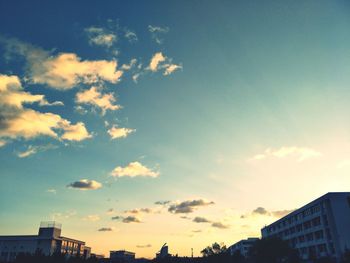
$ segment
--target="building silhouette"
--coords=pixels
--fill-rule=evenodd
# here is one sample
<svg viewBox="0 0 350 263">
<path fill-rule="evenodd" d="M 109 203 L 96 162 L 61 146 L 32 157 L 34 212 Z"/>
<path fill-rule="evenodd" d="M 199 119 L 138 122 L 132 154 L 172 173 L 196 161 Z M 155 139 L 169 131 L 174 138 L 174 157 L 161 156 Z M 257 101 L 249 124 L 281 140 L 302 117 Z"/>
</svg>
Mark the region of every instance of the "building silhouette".
<svg viewBox="0 0 350 263">
<path fill-rule="evenodd" d="M 156 258 L 164 258 L 171 257 L 171 253 L 170 255 L 168 251 L 168 246 L 166 242 L 161 248 L 159 252 L 156 253 Z"/>
<path fill-rule="evenodd" d="M 350 192 L 340 192 L 336 193 L 328 193 L 311 202 L 269 225 L 261 229 L 262 238 L 274 237 L 278 237 L 289 242 L 290 246 L 298 250 L 299 254 L 302 259 L 314 259 L 324 257 L 331 257 L 339 261 L 344 253 L 350 248 Z"/>
<path fill-rule="evenodd" d="M 21 253 L 27 253 L 32 254 L 39 252 L 45 255 L 51 255 L 56 252 L 62 253 L 68 256 L 80 256 L 86 258 L 90 257 L 91 248 L 85 246 L 85 242 L 67 237 L 61 236 L 61 224 L 54 222 L 42 222 L 39 228 L 38 235 L 27 235 L 5 236 L 0 236 L 0 261 L 4 261 L 6 262 L 15 260 L 16 256 Z"/>
<path fill-rule="evenodd" d="M 255 237 L 253 238 L 249 238 L 241 240 L 238 242 L 232 245 L 228 248 L 228 250 L 231 256 L 238 252 L 243 256 L 248 258 L 248 254 L 250 249 L 255 243 L 260 238 L 255 238 Z"/>
<path fill-rule="evenodd" d="M 124 250 L 120 250 L 116 251 L 110 251 L 110 261 L 113 262 L 119 263 L 120 262 L 131 262 L 135 261 L 135 253 L 133 252 L 128 251 Z"/>
</svg>

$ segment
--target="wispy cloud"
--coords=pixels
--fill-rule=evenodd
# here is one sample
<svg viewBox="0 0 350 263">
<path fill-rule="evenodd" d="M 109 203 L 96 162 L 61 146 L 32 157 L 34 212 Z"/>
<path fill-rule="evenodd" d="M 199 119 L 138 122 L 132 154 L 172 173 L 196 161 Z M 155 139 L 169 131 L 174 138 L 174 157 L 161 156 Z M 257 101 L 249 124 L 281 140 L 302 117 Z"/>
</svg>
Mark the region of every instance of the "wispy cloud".
<svg viewBox="0 0 350 263">
<path fill-rule="evenodd" d="M 156 201 L 155 204 L 158 205 L 164 205 L 162 206 L 167 205 L 172 202 L 170 201 L 166 200 L 168 201 Z"/>
<path fill-rule="evenodd" d="M 212 221 L 208 219 L 203 217 L 195 217 L 192 221 L 196 223 L 209 223 Z"/>
<path fill-rule="evenodd" d="M 40 152 L 46 151 L 50 149 L 56 149 L 57 147 L 57 146 L 50 144 L 46 145 L 36 145 L 38 146 L 33 145 L 29 145 L 27 149 L 21 152 L 18 152 L 17 155 L 20 158 L 25 158 L 37 153 Z"/>
<path fill-rule="evenodd" d="M 151 38 L 158 44 L 162 44 L 164 42 L 163 35 L 169 32 L 169 28 L 168 27 L 164 27 L 148 25 L 148 29 L 151 34 Z"/>
<path fill-rule="evenodd" d="M 301 162 L 311 158 L 315 158 L 323 155 L 318 151 L 311 148 L 305 147 L 298 147 L 292 146 L 290 147 L 282 147 L 278 149 L 274 149 L 268 148 L 262 153 L 254 156 L 249 160 L 256 161 L 262 160 L 264 159 L 273 157 L 274 158 L 280 158 L 278 159 L 289 157 L 291 156 L 296 158 L 298 160 L 297 161 Z"/>
<path fill-rule="evenodd" d="M 118 166 L 111 172 L 111 175 L 115 177 L 136 177 L 141 176 L 152 177 L 156 177 L 160 176 L 158 171 L 154 171 L 147 167 L 136 161 L 137 162 L 132 162 L 128 164 L 128 165 L 124 167 Z"/>
<path fill-rule="evenodd" d="M 147 214 L 155 212 L 150 208 L 135 208 L 137 209 L 125 210 L 124 213 L 136 214 L 140 214 L 144 213 Z"/>
<path fill-rule="evenodd" d="M 47 189 L 46 192 L 54 194 L 58 193 L 57 192 L 57 190 L 52 188 L 51 189 Z"/>
<path fill-rule="evenodd" d="M 123 223 L 142 223 L 142 222 L 138 217 L 134 216 L 126 216 L 128 217 L 124 217 L 122 220 Z"/>
<path fill-rule="evenodd" d="M 294 211 L 296 209 L 286 210 L 280 210 L 270 211 L 266 209 L 263 207 L 258 207 L 251 212 L 251 213 L 243 215 L 241 215 L 241 218 L 247 218 L 251 216 L 257 215 L 258 216 L 271 216 L 275 217 L 280 218 Z"/>
<path fill-rule="evenodd" d="M 136 245 L 137 248 L 149 248 L 153 246 L 151 244 L 147 244 L 145 245 Z"/>
<path fill-rule="evenodd" d="M 94 190 L 98 189 L 102 187 L 102 184 L 94 180 L 82 179 L 81 180 L 70 183 L 67 187 L 73 188 L 81 190 Z"/>
<path fill-rule="evenodd" d="M 138 38 L 136 33 L 135 32 L 128 29 L 125 29 L 124 32 L 124 36 L 130 43 L 134 43 L 138 41 Z"/>
<path fill-rule="evenodd" d="M 108 133 L 111 137 L 111 139 L 125 138 L 131 133 L 137 131 L 134 129 L 124 128 L 120 128 L 116 126 L 114 126 L 109 129 L 108 128 Z"/>
<path fill-rule="evenodd" d="M 83 220 L 88 221 L 95 222 L 100 220 L 100 216 L 98 215 L 87 215 L 87 216 L 83 218 Z"/>
<path fill-rule="evenodd" d="M 211 205 L 215 204 L 214 203 L 203 199 L 199 199 L 195 200 L 189 200 L 181 202 L 178 202 L 174 204 L 171 204 L 168 209 L 169 212 L 177 214 L 178 213 L 190 213 L 194 212 L 194 210 L 200 207 Z"/>
<path fill-rule="evenodd" d="M 90 27 L 89 27 L 84 30 L 86 33 L 88 37 L 90 45 L 102 46 L 105 47 L 110 48 L 113 44 L 117 42 L 117 36 L 115 32 L 112 32 L 107 29 L 100 27 L 96 27 L 92 26 Z"/>
</svg>

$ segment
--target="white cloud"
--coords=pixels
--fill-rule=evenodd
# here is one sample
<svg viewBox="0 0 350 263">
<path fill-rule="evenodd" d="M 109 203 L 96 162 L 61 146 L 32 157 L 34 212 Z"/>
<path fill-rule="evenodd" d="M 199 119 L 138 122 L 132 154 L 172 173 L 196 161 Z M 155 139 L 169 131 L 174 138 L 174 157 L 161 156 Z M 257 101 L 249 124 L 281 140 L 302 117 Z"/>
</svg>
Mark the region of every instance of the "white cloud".
<svg viewBox="0 0 350 263">
<path fill-rule="evenodd" d="M 126 167 L 117 166 L 111 173 L 111 175 L 115 177 L 134 177 L 141 176 L 156 177 L 160 176 L 158 171 L 153 171 L 140 163 L 136 161 L 137 162 L 133 162 L 129 163 Z"/>
<path fill-rule="evenodd" d="M 106 29 L 99 27 L 92 27 L 94 26 L 85 29 L 86 34 L 87 33 L 89 40 L 90 45 L 104 46 L 108 48 L 110 48 L 116 41 L 117 43 L 117 36 L 115 33 L 111 32 Z"/>
<path fill-rule="evenodd" d="M 308 159 L 314 158 L 322 156 L 323 155 L 319 152 L 313 149 L 305 147 L 296 147 L 292 146 L 294 147 L 282 147 L 278 149 L 271 149 L 269 148 L 264 151 L 264 153 L 258 154 L 254 156 L 251 160 L 260 160 L 265 159 L 270 157 L 279 158 L 279 159 L 288 157 L 293 156 L 300 162 L 304 161 Z"/>
<path fill-rule="evenodd" d="M 76 102 L 80 104 L 89 104 L 101 108 L 102 112 L 102 114 L 105 114 L 106 110 L 117 110 L 121 108 L 121 106 L 119 105 L 113 104 L 116 100 L 113 94 L 113 93 L 102 94 L 96 87 L 91 87 L 89 90 L 85 90 L 77 93 L 76 96 Z"/>
<path fill-rule="evenodd" d="M 123 128 L 119 128 L 115 126 L 114 126 L 108 130 L 108 134 L 110 135 L 112 139 L 123 138 L 127 137 L 130 133 L 135 132 L 135 129 Z"/>
<path fill-rule="evenodd" d="M 87 139 L 92 137 L 93 136 L 89 134 L 85 127 L 84 123 L 80 122 L 76 123 L 78 124 L 73 125 L 66 121 L 65 121 L 63 126 L 64 132 L 62 136 L 60 137 L 63 139 L 71 141 L 79 141 Z"/>
<path fill-rule="evenodd" d="M 5 42 L 8 53 L 15 53 L 24 56 L 27 61 L 27 74 L 30 81 L 37 84 L 45 84 L 55 89 L 64 90 L 70 89 L 82 83 L 85 84 L 91 84 L 105 81 L 113 83 L 117 83 L 120 79 L 124 71 L 117 70 L 117 60 L 106 61 L 108 60 L 83 60 L 74 53 L 61 53 L 57 55 L 52 55 L 48 52 L 42 49 L 14 39 L 6 39 Z"/>
<path fill-rule="evenodd" d="M 166 67 L 164 72 L 163 75 L 167 76 L 165 75 L 169 75 L 173 73 L 173 72 L 179 69 L 182 69 L 182 66 L 181 65 L 171 64 Z"/>
<path fill-rule="evenodd" d="M 149 69 L 154 72 L 158 70 L 158 66 L 160 63 L 165 61 L 166 59 L 166 57 L 160 52 L 156 53 L 155 53 L 151 59 L 149 66 Z"/>
<path fill-rule="evenodd" d="M 58 101 L 51 103 L 47 102 L 44 95 L 34 95 L 28 92 L 25 92 L 18 77 L 14 75 L 9 76 L 0 74 L 0 104 L 10 107 L 14 107 L 19 109 L 23 109 L 23 104 L 39 103 L 40 106 L 44 106 L 63 105 L 63 103 Z"/>
</svg>

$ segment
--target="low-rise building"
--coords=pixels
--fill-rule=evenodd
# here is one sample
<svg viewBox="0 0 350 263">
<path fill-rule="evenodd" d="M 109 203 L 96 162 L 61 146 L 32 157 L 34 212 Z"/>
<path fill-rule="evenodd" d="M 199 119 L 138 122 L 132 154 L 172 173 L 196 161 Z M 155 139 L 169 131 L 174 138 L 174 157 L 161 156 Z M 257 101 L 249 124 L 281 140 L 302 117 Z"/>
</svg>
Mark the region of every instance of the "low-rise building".
<svg viewBox="0 0 350 263">
<path fill-rule="evenodd" d="M 250 238 L 242 240 L 230 246 L 228 249 L 230 253 L 230 255 L 234 255 L 235 253 L 239 252 L 242 256 L 247 257 L 250 249 L 259 238 Z"/>
<path fill-rule="evenodd" d="M 300 256 L 304 259 L 313 259 L 327 256 L 334 258 L 339 261 L 344 253 L 350 248 L 350 192 L 339 192 L 335 193 L 328 193 L 307 204 L 273 223 L 261 229 L 262 238 L 274 237 L 278 237 L 289 242 L 290 246 L 298 250 Z"/>
<path fill-rule="evenodd" d="M 120 250 L 116 251 L 110 251 L 110 260 L 113 262 L 131 262 L 135 260 L 135 253 L 133 252 L 128 251 L 124 250 Z"/>
<path fill-rule="evenodd" d="M 14 261 L 17 255 L 21 253 L 27 253 L 32 254 L 39 252 L 45 255 L 51 255 L 56 252 L 60 252 L 65 254 L 68 256 L 82 256 L 88 257 L 90 253 L 88 250 L 85 250 L 85 242 L 78 240 L 61 236 L 61 224 L 54 222 L 41 222 L 38 235 L 27 235 L 5 236 L 0 236 L 0 261 L 6 261 L 4 262 Z"/>
</svg>

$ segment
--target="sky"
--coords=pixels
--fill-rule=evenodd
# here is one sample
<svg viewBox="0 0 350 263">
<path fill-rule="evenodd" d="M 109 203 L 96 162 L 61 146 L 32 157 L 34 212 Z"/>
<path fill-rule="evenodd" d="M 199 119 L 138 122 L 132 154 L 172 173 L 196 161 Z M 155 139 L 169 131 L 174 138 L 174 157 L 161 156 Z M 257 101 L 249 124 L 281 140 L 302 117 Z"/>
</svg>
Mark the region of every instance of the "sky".
<svg viewBox="0 0 350 263">
<path fill-rule="evenodd" d="M 109 251 L 123 249 L 136 252 L 136 256 L 152 258 L 164 243 L 168 242 L 170 253 L 182 256 L 199 255 L 203 248 L 215 242 L 222 242 L 229 246 L 243 238 L 259 236 L 261 228 L 299 207 L 328 192 L 350 191 L 350 52 L 350 3 L 346 1 L 198 1 L 10 1 L 0 0 L 0 234 L 35 234 L 41 221 L 53 220 L 62 223 L 62 235 L 85 241 L 94 253 L 109 255 Z"/>
</svg>

